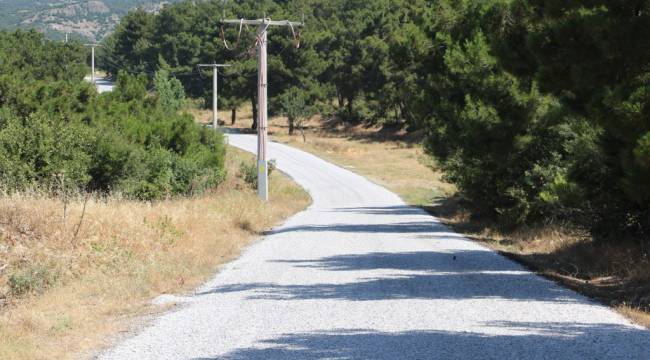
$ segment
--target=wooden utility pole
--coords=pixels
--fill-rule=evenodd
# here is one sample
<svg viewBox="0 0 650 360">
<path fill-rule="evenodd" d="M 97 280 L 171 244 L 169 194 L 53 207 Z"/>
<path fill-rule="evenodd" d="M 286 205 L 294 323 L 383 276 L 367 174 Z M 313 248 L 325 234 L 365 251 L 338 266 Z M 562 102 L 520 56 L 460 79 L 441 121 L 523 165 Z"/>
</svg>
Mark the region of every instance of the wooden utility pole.
<svg viewBox="0 0 650 360">
<path fill-rule="evenodd" d="M 87 46 L 91 47 L 91 80 L 94 85 L 96 83 L 95 74 L 95 47 L 101 46 L 102 45 L 94 44 L 85 44 L 85 46 Z"/>
<path fill-rule="evenodd" d="M 270 26 L 288 26 L 292 28 L 304 26 L 304 22 L 292 22 L 287 20 L 281 21 L 273 21 L 264 17 L 264 19 L 248 20 L 243 19 L 237 20 L 222 20 L 223 23 L 237 25 L 249 25 L 258 26 L 257 35 L 258 63 L 258 137 L 257 160 L 258 164 L 257 168 L 258 174 L 258 195 L 263 201 L 268 201 L 268 172 L 267 149 L 267 118 L 268 114 L 267 101 L 267 31 Z"/>
<path fill-rule="evenodd" d="M 218 67 L 228 67 L 232 65 L 226 64 L 219 64 L 213 63 L 215 64 L 199 64 L 198 67 L 211 67 L 213 70 L 213 120 L 212 122 L 214 130 L 218 127 L 218 100 L 217 96 L 218 92 Z"/>
</svg>

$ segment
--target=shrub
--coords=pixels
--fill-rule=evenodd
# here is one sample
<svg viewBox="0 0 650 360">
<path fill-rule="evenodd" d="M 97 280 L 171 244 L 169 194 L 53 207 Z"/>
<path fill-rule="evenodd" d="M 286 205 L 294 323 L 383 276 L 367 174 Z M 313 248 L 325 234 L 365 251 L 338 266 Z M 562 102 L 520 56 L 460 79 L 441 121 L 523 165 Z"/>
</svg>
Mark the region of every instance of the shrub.
<svg viewBox="0 0 650 360">
<path fill-rule="evenodd" d="M 221 133 L 199 128 L 190 115 L 179 114 L 178 110 L 183 103 L 184 95 L 179 82 L 170 78 L 165 71 L 160 71 L 154 80 L 155 95 L 148 92 L 149 79 L 143 75 L 135 76 L 119 72 L 115 91 L 99 96 L 90 84 L 82 81 L 85 58 L 83 48 L 44 40 L 40 34 L 19 32 L 0 32 L 0 132 L 0 180 L 7 190 L 23 189 L 36 186 L 58 191 L 118 191 L 131 198 L 153 200 L 176 195 L 190 195 L 200 193 L 216 186 L 224 179 L 225 142 Z M 55 71 L 60 62 L 67 59 L 67 69 Z M 54 69 L 43 68 L 42 63 L 52 63 Z M 40 58 L 42 62 L 33 65 L 34 58 Z"/>
<path fill-rule="evenodd" d="M 184 104 L 185 96 L 184 88 L 179 80 L 175 78 L 169 78 L 169 72 L 166 70 L 160 70 L 155 74 L 153 82 L 157 97 L 161 107 L 168 111 L 175 112 L 180 110 Z"/>
<path fill-rule="evenodd" d="M 55 283 L 58 277 L 59 276 L 55 272 L 43 265 L 33 265 L 21 270 L 19 270 L 11 274 L 8 279 L 8 286 L 13 296 L 20 296 L 32 292 L 43 291 Z"/>
<path fill-rule="evenodd" d="M 38 114 L 23 120 L 16 117 L 12 117 L 3 121 L 3 125 L 0 129 L 0 172 L 3 181 L 11 189 L 22 189 L 38 183 L 51 186 L 63 179 L 67 186 L 79 188 L 87 185 L 91 178 L 88 172 L 91 161 L 91 145 L 95 134 L 92 129 L 79 122 L 72 122 L 66 123 L 48 116 Z"/>
<path fill-rule="evenodd" d="M 242 161 L 240 164 L 239 175 L 251 188 L 256 189 L 258 185 L 258 181 L 257 162 L 247 163 Z M 276 167 L 274 160 L 270 160 L 268 164 L 268 175 L 270 176 Z"/>
</svg>

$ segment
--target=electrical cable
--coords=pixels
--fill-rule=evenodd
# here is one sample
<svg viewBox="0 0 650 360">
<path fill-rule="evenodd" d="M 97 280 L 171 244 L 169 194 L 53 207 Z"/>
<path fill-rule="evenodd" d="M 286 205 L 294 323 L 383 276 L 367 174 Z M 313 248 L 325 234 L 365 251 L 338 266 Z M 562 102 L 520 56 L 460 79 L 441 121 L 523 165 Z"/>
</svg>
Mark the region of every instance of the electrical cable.
<svg viewBox="0 0 650 360">
<path fill-rule="evenodd" d="M 220 29 L 221 37 L 223 41 L 224 45 L 227 50 L 232 51 L 238 48 L 240 40 L 241 40 L 241 36 L 244 24 L 244 18 L 240 19 L 239 34 L 238 32 L 237 42 L 236 42 L 234 47 L 232 48 L 229 47 L 226 38 L 225 40 L 225 35 L 223 25 L 221 25 Z"/>
</svg>

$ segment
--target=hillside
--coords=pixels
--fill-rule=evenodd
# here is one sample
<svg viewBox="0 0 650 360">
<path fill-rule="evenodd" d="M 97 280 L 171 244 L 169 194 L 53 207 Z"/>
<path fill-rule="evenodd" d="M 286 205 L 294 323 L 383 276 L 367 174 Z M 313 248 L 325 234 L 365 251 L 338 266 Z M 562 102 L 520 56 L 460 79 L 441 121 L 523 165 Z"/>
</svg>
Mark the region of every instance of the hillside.
<svg viewBox="0 0 650 360">
<path fill-rule="evenodd" d="M 47 1 L 37 0 L 0 0 L 0 29 L 29 28 L 35 28 L 45 33 L 46 37 L 54 39 L 63 39 L 68 32 L 71 38 L 77 38 L 86 41 L 99 41 L 109 33 L 119 22 L 120 18 L 130 10 L 137 7 L 142 7 L 152 12 L 158 11 L 163 4 L 175 1 L 127 0 L 100 0 L 86 1 L 64 0 Z"/>
</svg>

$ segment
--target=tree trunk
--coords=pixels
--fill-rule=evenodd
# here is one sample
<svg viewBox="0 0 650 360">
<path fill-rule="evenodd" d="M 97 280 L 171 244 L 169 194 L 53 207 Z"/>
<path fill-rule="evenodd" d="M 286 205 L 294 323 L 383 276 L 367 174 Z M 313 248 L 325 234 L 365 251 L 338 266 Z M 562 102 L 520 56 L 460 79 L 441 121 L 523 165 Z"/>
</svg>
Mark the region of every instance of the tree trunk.
<svg viewBox="0 0 650 360">
<path fill-rule="evenodd" d="M 231 111 L 231 125 L 235 125 L 236 121 L 236 108 L 232 108 Z"/>
<path fill-rule="evenodd" d="M 413 127 L 419 127 L 420 125 L 421 124 L 416 124 L 412 115 L 409 110 L 409 108 L 402 100 L 399 105 L 400 112 L 401 116 L 408 126 Z"/>
<path fill-rule="evenodd" d="M 291 137 L 294 133 L 294 127 L 295 119 L 292 117 L 288 117 L 289 129 L 289 134 Z"/>
<path fill-rule="evenodd" d="M 353 97 L 349 97 L 348 100 L 347 105 L 347 109 L 349 120 L 352 120 L 354 110 L 353 105 L 354 100 Z"/>
<path fill-rule="evenodd" d="M 251 129 L 256 130 L 257 130 L 258 126 L 258 116 L 257 101 L 256 96 L 252 95 L 250 99 L 251 101 L 253 117 L 253 122 L 251 128 Z"/>
</svg>

